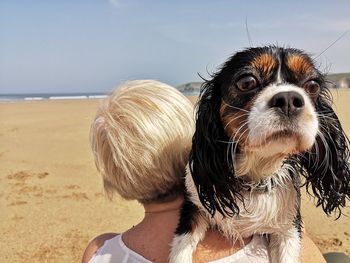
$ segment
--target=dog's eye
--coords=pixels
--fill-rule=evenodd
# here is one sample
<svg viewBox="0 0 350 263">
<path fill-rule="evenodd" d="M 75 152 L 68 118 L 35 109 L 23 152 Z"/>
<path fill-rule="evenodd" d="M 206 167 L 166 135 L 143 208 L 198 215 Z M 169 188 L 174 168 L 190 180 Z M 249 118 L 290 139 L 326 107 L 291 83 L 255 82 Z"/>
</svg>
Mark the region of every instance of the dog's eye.
<svg viewBox="0 0 350 263">
<path fill-rule="evenodd" d="M 320 87 L 319 83 L 318 83 L 314 80 L 310 80 L 306 82 L 303 86 L 306 92 L 312 96 L 315 96 L 319 94 L 321 88 Z"/>
<path fill-rule="evenodd" d="M 237 81 L 236 85 L 239 90 L 242 91 L 250 91 L 256 88 L 257 86 L 257 80 L 252 76 L 245 76 L 243 77 Z"/>
</svg>

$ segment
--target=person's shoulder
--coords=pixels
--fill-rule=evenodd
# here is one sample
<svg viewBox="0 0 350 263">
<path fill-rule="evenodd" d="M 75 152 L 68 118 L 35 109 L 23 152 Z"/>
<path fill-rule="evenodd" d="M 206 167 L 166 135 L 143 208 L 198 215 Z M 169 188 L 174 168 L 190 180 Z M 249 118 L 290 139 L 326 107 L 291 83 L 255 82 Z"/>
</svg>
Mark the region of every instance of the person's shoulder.
<svg viewBox="0 0 350 263">
<path fill-rule="evenodd" d="M 302 236 L 301 243 L 301 249 L 300 262 L 315 263 L 326 263 L 325 259 L 319 249 L 316 245 L 308 235 L 304 233 Z"/>
<path fill-rule="evenodd" d="M 105 233 L 96 237 L 90 241 L 84 252 L 82 260 L 82 263 L 88 263 L 99 248 L 103 245 L 105 241 L 110 239 L 118 235 L 117 233 Z"/>
</svg>

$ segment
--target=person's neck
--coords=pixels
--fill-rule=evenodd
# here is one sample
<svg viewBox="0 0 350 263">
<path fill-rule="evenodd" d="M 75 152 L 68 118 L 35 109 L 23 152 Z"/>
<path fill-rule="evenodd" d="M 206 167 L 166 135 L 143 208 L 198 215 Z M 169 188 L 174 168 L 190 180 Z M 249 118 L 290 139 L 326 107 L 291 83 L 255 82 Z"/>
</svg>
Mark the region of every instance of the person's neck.
<svg viewBox="0 0 350 263">
<path fill-rule="evenodd" d="M 173 211 L 179 211 L 182 205 L 183 201 L 183 197 L 177 197 L 173 200 L 168 202 L 163 203 L 159 202 L 159 203 L 154 202 L 145 204 L 143 204 L 145 211 L 145 216 L 155 214 L 166 214 Z"/>
<path fill-rule="evenodd" d="M 148 259 L 155 262 L 167 262 L 170 249 L 170 243 L 172 242 L 176 228 L 178 224 L 180 214 L 180 210 L 184 199 L 180 197 L 165 203 L 154 203 L 143 204 L 145 211 L 145 215 L 142 221 L 138 224 L 124 233 L 122 238 L 127 247 L 142 255 Z M 145 244 L 149 244 L 146 247 Z"/>
<path fill-rule="evenodd" d="M 170 234 L 173 234 L 178 223 L 180 212 L 181 207 L 183 202 L 183 197 L 178 197 L 172 201 L 164 203 L 157 203 L 153 202 L 153 203 L 144 204 L 145 213 L 143 219 L 135 228 L 136 231 L 140 229 L 152 229 L 152 232 L 156 232 L 158 231 L 163 233 L 166 232 Z M 166 224 L 163 223 L 166 222 Z"/>
</svg>

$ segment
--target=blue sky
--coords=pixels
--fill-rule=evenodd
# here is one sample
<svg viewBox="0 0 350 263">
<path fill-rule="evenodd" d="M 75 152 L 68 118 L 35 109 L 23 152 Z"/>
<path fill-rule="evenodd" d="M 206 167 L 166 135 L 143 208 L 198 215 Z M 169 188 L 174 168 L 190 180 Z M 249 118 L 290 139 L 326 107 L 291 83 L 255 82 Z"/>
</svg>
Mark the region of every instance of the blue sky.
<svg viewBox="0 0 350 263">
<path fill-rule="evenodd" d="M 237 1 L 186 1 L 89 0 L 59 0 L 35 1 L 1 0 L 0 8 L 0 93 L 106 92 L 122 81 L 134 79 L 157 79 L 173 85 L 199 80 L 197 72 L 206 77 L 208 73 L 216 69 L 229 55 L 249 45 L 244 22 L 247 18 L 253 45 L 279 44 L 301 48 L 315 55 L 319 53 L 344 32 L 350 28 L 350 1 Z M 318 58 L 317 62 L 322 70 L 333 72 L 350 72 L 350 32 L 324 54 Z"/>
</svg>

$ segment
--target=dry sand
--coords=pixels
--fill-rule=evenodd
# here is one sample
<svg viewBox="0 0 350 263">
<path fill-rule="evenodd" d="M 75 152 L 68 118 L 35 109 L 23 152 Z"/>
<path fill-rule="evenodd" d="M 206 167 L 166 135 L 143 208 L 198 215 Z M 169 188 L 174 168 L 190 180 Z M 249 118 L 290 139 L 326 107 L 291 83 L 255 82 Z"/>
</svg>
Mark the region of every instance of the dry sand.
<svg viewBox="0 0 350 263">
<path fill-rule="evenodd" d="M 103 195 L 100 177 L 95 169 L 88 141 L 89 127 L 95 114 L 99 100 L 77 100 L 75 101 L 49 101 L 4 103 L 0 104 L 0 231 L 2 243 L 0 247 L 0 262 L 79 262 L 88 240 L 101 233 L 108 232 L 122 232 L 138 222 L 142 216 L 142 207 L 135 202 L 128 202 L 117 198 L 111 203 Z M 342 251 L 350 255 L 350 219 L 344 216 L 337 221 L 332 218 L 327 218 L 320 209 L 315 209 L 310 199 L 303 197 L 303 214 L 307 231 L 322 251 Z M 343 125 L 350 136 L 350 90 L 335 93 L 336 109 L 342 121 Z M 350 216 L 349 206 L 343 211 Z"/>
</svg>

